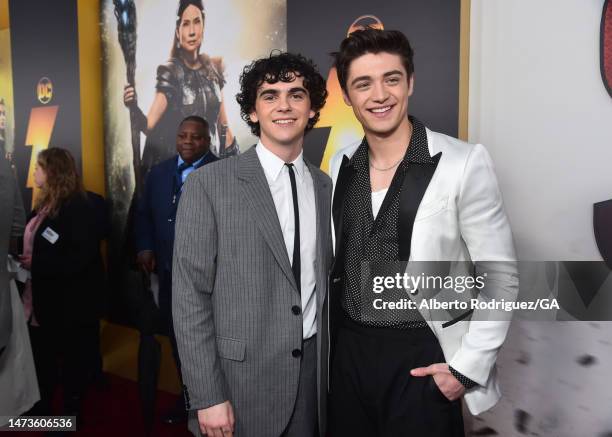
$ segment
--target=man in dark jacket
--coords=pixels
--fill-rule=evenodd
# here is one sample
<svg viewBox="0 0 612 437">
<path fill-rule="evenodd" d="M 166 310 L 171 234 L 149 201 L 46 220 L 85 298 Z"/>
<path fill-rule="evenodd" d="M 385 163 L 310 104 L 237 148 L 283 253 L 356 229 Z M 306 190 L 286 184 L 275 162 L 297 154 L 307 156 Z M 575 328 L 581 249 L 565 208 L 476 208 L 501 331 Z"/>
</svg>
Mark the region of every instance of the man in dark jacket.
<svg viewBox="0 0 612 437">
<path fill-rule="evenodd" d="M 180 374 L 180 365 L 171 317 L 172 257 L 174 238 L 175 217 L 184 182 L 191 172 L 218 159 L 209 151 L 210 141 L 209 127 L 207 121 L 198 116 L 189 116 L 182 121 L 178 128 L 176 144 L 177 156 L 169 159 L 151 168 L 146 180 L 144 192 L 137 209 L 135 234 L 138 266 L 147 273 L 157 273 L 159 281 L 159 296 L 158 305 L 170 338 L 174 357 Z M 164 417 L 163 421 L 170 424 L 186 420 L 186 412 L 181 399 L 180 405 Z"/>
</svg>

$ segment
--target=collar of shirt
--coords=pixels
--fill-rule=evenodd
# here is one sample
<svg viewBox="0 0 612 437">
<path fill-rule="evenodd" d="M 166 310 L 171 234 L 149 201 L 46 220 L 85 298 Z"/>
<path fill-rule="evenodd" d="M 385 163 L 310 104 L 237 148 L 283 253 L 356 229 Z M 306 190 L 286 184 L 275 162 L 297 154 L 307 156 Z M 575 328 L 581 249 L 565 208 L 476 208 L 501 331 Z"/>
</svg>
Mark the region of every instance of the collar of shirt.
<svg viewBox="0 0 612 437">
<path fill-rule="evenodd" d="M 424 125 L 415 117 L 408 116 L 413 126 L 413 130 L 408 148 L 403 159 L 403 164 L 412 163 L 430 164 L 435 163 L 429 152 L 426 130 Z M 368 152 L 369 146 L 366 138 L 364 137 L 361 144 L 349 161 L 348 165 L 354 166 L 355 168 L 364 170 L 369 168 L 369 154 Z"/>
<path fill-rule="evenodd" d="M 285 166 L 285 162 L 271 151 L 265 147 L 261 141 L 259 141 L 256 146 L 256 152 L 265 173 L 268 183 L 275 183 L 281 174 Z M 305 163 L 303 157 L 303 151 L 301 151 L 299 155 L 292 163 L 294 167 L 294 170 L 299 180 L 303 179 L 305 168 Z"/>
<path fill-rule="evenodd" d="M 209 152 L 208 152 L 205 154 L 199 159 L 193 163 L 192 162 L 191 166 L 186 168 L 185 170 L 189 169 L 190 168 L 197 168 L 198 164 L 202 162 L 205 159 Z M 185 162 L 181 157 L 180 155 L 177 155 L 177 168 Z"/>
<path fill-rule="evenodd" d="M 189 174 L 198 168 L 199 168 L 200 164 L 203 164 L 204 162 L 207 158 L 210 152 L 207 152 L 206 154 L 196 161 L 189 166 L 184 169 L 181 174 L 181 179 L 182 183 L 184 183 Z M 184 160 L 178 154 L 177 169 L 184 163 Z"/>
</svg>

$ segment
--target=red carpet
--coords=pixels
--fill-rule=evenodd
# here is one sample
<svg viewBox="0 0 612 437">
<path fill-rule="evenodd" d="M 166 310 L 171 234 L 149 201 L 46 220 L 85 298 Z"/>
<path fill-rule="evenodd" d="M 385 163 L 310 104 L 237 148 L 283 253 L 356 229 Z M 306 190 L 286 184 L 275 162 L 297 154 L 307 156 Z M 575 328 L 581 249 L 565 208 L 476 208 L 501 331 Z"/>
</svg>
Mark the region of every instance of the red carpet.
<svg viewBox="0 0 612 437">
<path fill-rule="evenodd" d="M 137 383 L 123 378 L 107 375 L 110 383 L 107 388 L 101 389 L 92 386 L 86 394 L 83 407 L 83 425 L 75 432 L 71 432 L 67 435 L 73 436 L 104 437 L 108 436 L 115 437 L 132 436 L 136 437 L 145 435 Z M 152 437 L 188 437 L 193 435 L 187 431 L 187 424 L 173 425 L 165 425 L 158 419 L 176 403 L 177 396 L 158 390 L 156 408 L 156 418 L 153 430 Z M 1 437 L 13 435 L 17 437 L 34 436 L 43 436 L 44 432 L 4 432 Z M 59 411 L 60 402 L 57 398 L 55 404 L 56 411 Z"/>
</svg>

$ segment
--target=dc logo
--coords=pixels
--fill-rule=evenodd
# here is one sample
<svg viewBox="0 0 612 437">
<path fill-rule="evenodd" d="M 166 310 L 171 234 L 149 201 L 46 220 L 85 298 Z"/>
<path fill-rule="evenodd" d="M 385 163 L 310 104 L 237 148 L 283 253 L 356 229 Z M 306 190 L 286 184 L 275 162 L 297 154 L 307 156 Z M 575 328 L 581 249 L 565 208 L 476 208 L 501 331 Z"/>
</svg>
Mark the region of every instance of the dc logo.
<svg viewBox="0 0 612 437">
<path fill-rule="evenodd" d="M 53 96 L 53 86 L 51 81 L 48 77 L 44 77 L 39 80 L 37 87 L 37 95 L 38 99 L 41 103 L 46 104 L 50 102 Z"/>
</svg>

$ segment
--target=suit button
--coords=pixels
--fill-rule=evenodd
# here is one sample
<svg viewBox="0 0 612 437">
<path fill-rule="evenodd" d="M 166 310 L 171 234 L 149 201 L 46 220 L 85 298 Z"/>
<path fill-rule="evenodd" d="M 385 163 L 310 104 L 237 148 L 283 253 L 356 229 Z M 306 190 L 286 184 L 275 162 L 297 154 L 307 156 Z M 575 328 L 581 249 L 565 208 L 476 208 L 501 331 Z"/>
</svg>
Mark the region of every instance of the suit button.
<svg viewBox="0 0 612 437">
<path fill-rule="evenodd" d="M 302 353 L 301 350 L 297 349 L 295 349 L 292 351 L 292 355 L 294 358 L 298 358 L 301 357 Z"/>
<path fill-rule="evenodd" d="M 291 308 L 292 313 L 297 316 L 298 315 L 301 313 L 301 308 L 299 306 L 295 305 Z"/>
</svg>

